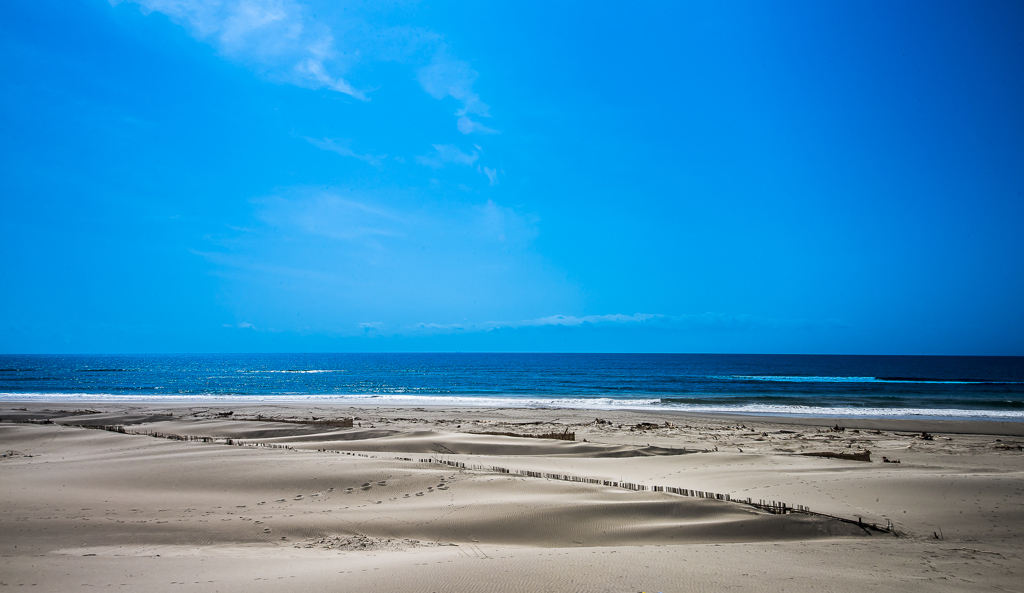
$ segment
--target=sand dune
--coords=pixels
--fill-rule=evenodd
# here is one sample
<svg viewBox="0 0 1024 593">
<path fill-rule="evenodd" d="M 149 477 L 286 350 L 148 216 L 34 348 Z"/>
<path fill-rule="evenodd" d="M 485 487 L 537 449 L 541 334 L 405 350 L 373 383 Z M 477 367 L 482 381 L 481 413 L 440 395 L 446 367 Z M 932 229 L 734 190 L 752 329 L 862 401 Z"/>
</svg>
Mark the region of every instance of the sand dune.
<svg viewBox="0 0 1024 593">
<path fill-rule="evenodd" d="M 401 410 L 350 410 L 363 424 L 350 429 L 294 422 L 311 410 L 277 409 L 290 422 L 267 421 L 275 410 L 260 406 L 261 422 L 236 419 L 256 410 L 238 412 L 154 408 L 106 410 L 102 414 L 1 410 L 7 420 L 52 419 L 53 424 L 0 423 L 0 582 L 55 591 L 89 585 L 175 590 L 184 584 L 195 590 L 356 590 L 364 587 L 414 591 L 534 591 L 701 590 L 718 587 L 759 588 L 766 583 L 788 590 L 1012 590 L 1021 565 L 1023 457 L 1010 441 L 980 435 L 923 440 L 916 435 L 791 431 L 770 424 L 734 425 L 725 420 L 688 425 L 641 423 L 641 415 L 617 413 L 600 422 L 563 411 L 458 410 L 438 417 Z M 880 522 L 892 519 L 903 535 L 899 538 L 813 515 L 772 515 L 744 505 L 663 493 L 452 467 L 436 461 L 547 472 L 643 484 L 684 487 L 805 504 L 826 512 Z M 798 445 L 836 451 L 869 444 L 876 451 L 873 463 L 798 456 Z M 546 433 L 559 426 L 570 427 L 591 443 L 473 434 L 485 430 Z M 133 431 L 220 439 L 205 443 L 81 428 L 120 424 Z M 901 464 L 880 463 L 879 452 L 900 456 Z M 746 452 L 713 450 L 728 444 Z"/>
<path fill-rule="evenodd" d="M 860 535 L 865 532 L 844 524 L 808 517 L 770 515 L 740 506 L 713 501 L 509 475 L 453 471 L 445 466 L 309 452 L 177 442 L 97 431 L 82 433 L 71 428 L 1 425 L 3 442 L 34 454 L 12 460 L 4 466 L 12 481 L 3 498 L 17 507 L 62 508 L 43 520 L 37 542 L 52 535 L 67 545 L 112 545 L 124 541 L 140 544 L 183 545 L 187 544 L 270 543 L 339 535 L 362 534 L 380 538 L 412 538 L 437 542 L 482 542 L 538 546 L 609 545 L 802 539 L 833 535 Z M 67 453 L 72 443 L 77 453 Z"/>
<path fill-rule="evenodd" d="M 304 430 L 302 426 L 279 423 L 234 421 L 180 421 L 135 424 L 134 429 L 165 433 L 239 439 L 261 443 L 293 446 L 297 448 L 348 451 L 514 456 L 633 457 L 659 455 L 678 455 L 686 453 L 686 449 L 576 442 L 551 439 L 533 439 L 502 436 L 420 430 L 407 432 L 379 429 L 347 429 L 337 430 L 324 427 L 313 427 Z"/>
<path fill-rule="evenodd" d="M 379 452 L 514 456 L 632 457 L 684 454 L 691 451 L 676 448 L 579 442 L 551 439 L 527 439 L 507 436 L 426 430 L 401 431 L 376 428 L 337 429 L 323 424 L 244 420 L 177 420 L 165 415 L 114 414 L 92 414 L 68 416 L 47 415 L 59 424 L 91 427 L 123 425 L 137 432 L 144 431 L 165 434 L 198 437 L 229 438 L 269 444 L 288 445 L 297 448 Z"/>
</svg>

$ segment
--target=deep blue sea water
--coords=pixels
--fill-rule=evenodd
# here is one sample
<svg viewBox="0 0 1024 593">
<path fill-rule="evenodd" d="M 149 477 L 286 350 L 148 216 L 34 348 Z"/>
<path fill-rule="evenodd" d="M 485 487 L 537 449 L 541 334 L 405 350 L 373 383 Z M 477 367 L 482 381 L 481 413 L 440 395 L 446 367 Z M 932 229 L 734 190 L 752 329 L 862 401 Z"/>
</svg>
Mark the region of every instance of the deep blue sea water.
<svg viewBox="0 0 1024 593">
<path fill-rule="evenodd" d="M 379 405 L 404 404 L 483 405 L 550 407 L 673 409 L 706 412 L 735 412 L 765 414 L 817 414 L 877 417 L 985 418 L 1024 421 L 1024 357 L 851 356 L 664 354 L 488 354 L 480 353 L 404 354 L 102 355 L 0 355 L 0 400 L 147 401 L 237 401 L 242 400 L 313 401 Z"/>
</svg>

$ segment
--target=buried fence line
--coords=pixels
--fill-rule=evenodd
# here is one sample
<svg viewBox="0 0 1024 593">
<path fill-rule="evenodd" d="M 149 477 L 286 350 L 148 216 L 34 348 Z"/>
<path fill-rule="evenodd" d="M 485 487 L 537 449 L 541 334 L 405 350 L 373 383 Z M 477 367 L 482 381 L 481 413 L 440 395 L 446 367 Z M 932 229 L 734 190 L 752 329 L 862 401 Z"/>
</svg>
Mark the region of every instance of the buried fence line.
<svg viewBox="0 0 1024 593">
<path fill-rule="evenodd" d="M 888 518 L 884 527 L 874 523 L 866 523 L 860 517 L 856 520 L 829 514 L 812 511 L 805 505 L 793 505 L 775 501 L 734 498 L 730 495 L 690 489 L 666 486 L 648 486 L 634 483 L 582 477 L 570 475 L 519 469 L 513 470 L 498 466 L 489 466 L 476 464 L 468 465 L 464 462 L 431 458 L 420 458 L 420 463 L 437 463 L 457 468 L 520 475 L 528 477 L 594 484 L 636 491 L 648 491 L 668 493 L 680 496 L 716 500 L 746 505 L 774 514 L 796 513 L 832 519 L 845 523 L 855 525 L 863 529 L 900 535 Z"/>
<path fill-rule="evenodd" d="M 66 426 L 89 429 L 103 430 L 120 434 L 144 436 L 179 441 L 229 445 L 245 447 L 260 447 L 265 448 L 295 450 L 293 446 L 258 442 L 246 442 L 242 440 L 226 437 L 218 437 L 195 435 L 183 435 L 154 431 L 127 429 L 123 425 L 63 424 Z"/>
<path fill-rule="evenodd" d="M 650 486 L 628 482 L 591 478 L 562 474 L 475 464 L 468 465 L 464 462 L 437 458 L 422 458 L 394 457 L 390 459 L 412 462 L 443 464 L 454 468 L 516 475 L 606 486 L 634 491 L 647 491 L 667 493 L 685 497 L 708 499 L 747 505 L 774 514 L 797 513 L 831 519 L 858 526 L 862 529 L 901 535 L 887 518 L 885 526 L 864 522 L 861 517 L 855 520 L 825 513 L 816 512 L 803 505 L 794 505 L 773 501 L 734 498 L 730 495 L 670 486 Z M 259 442 L 248 442 L 231 438 L 185 435 L 128 429 L 121 425 L 101 425 L 65 424 L 74 427 L 103 430 L 121 434 L 147 436 L 172 440 L 249 447 L 296 450 L 293 446 Z M 356 457 L 373 458 L 378 457 L 356 452 L 321 449 L 317 451 L 342 454 Z"/>
</svg>

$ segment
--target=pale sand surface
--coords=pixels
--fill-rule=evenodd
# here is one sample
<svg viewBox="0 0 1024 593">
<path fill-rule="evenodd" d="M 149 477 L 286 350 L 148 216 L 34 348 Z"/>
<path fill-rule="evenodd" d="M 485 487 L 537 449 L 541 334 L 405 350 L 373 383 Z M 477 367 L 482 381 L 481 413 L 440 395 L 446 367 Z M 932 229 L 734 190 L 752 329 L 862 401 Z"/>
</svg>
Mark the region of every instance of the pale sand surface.
<svg viewBox="0 0 1024 593">
<path fill-rule="evenodd" d="M 1024 525 L 1024 439 L 1011 423 L 822 420 L 693 416 L 616 411 L 282 405 L 89 404 L 99 413 L 69 414 L 75 406 L 37 403 L 0 405 L 0 586 L 62 592 L 90 587 L 154 591 L 792 591 L 1024 591 L 1021 529 Z M 772 515 L 743 504 L 444 465 L 438 461 L 697 490 L 804 505 L 819 512 L 896 527 L 900 537 L 809 514 Z M 209 443 L 85 429 L 75 425 L 123 425 L 127 431 L 217 439 Z M 575 431 L 576 442 L 474 434 L 482 432 L 547 433 Z M 870 449 L 872 462 L 801 456 L 801 452 L 847 453 Z M 311 421 L 355 416 L 355 428 L 336 428 Z"/>
</svg>

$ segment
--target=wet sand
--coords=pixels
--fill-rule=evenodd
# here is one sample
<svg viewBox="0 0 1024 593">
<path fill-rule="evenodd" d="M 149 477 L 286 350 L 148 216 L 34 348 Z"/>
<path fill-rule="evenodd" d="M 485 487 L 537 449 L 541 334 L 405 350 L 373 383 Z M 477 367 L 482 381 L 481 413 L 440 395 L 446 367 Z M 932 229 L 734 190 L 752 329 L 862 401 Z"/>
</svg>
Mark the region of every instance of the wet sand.
<svg viewBox="0 0 1024 593">
<path fill-rule="evenodd" d="M 1024 440 L 1010 423 L 716 417 L 615 411 L 277 405 L 91 404 L 92 410 L 35 402 L 0 406 L 0 584 L 60 592 L 85 586 L 162 591 L 328 591 L 698 591 L 727 588 L 743 590 L 918 591 L 1018 590 L 1024 520 Z M 771 513 L 742 502 L 776 501 L 817 513 Z M 572 441 L 482 433 L 575 434 Z M 870 462 L 839 458 L 868 451 Z M 654 486 L 689 494 L 653 491 Z M 336 426 L 351 417 L 352 428 Z"/>
</svg>

